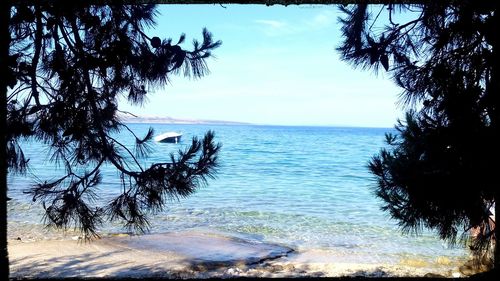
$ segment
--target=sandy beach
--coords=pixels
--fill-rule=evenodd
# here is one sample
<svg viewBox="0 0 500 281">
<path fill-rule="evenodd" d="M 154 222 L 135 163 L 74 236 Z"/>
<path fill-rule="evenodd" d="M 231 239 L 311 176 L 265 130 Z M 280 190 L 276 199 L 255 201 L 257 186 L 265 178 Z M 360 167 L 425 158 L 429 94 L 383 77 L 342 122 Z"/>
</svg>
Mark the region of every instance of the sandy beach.
<svg viewBox="0 0 500 281">
<path fill-rule="evenodd" d="M 457 268 L 443 272 L 442 268 L 421 264 L 417 261 L 409 261 L 399 264 L 379 264 L 354 262 L 333 257 L 327 252 L 321 250 L 297 251 L 286 246 L 250 241 L 218 233 L 211 233 L 192 231 L 136 236 L 122 234 L 108 235 L 92 242 L 85 242 L 76 236 L 63 239 L 25 241 L 21 238 L 10 240 L 8 245 L 11 269 L 11 277 L 19 278 L 76 277 L 166 277 L 170 278 L 253 277 L 300 277 L 304 276 L 319 277 L 364 276 L 374 277 L 405 276 L 425 276 L 464 277 Z M 437 262 L 445 265 L 450 261 L 442 260 Z"/>
</svg>

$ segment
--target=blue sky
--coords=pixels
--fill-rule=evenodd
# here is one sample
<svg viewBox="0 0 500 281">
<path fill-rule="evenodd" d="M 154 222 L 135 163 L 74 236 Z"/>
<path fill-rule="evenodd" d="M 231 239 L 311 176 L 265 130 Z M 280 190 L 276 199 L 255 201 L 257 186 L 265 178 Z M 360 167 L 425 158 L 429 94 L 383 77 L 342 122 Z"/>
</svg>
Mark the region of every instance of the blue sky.
<svg viewBox="0 0 500 281">
<path fill-rule="evenodd" d="M 216 57 L 207 61 L 211 73 L 203 78 L 194 80 L 181 76 L 171 76 L 171 84 L 150 94 L 149 100 L 143 107 L 131 106 L 121 101 L 118 108 L 141 115 L 167 116 L 178 118 L 238 121 L 259 124 L 288 125 L 391 127 L 402 114 L 396 103 L 400 91 L 384 73 L 375 74 L 371 71 L 356 69 L 339 59 L 339 55 L 335 48 L 341 43 L 338 7 L 330 5 L 273 6 L 253 5 L 227 5 L 223 6 L 213 5 L 161 5 L 156 28 L 148 32 L 149 36 L 171 37 L 175 43 L 182 32 L 187 34 L 187 40 L 181 47 L 190 49 L 193 38 L 201 39 L 201 28 L 205 27 L 214 34 L 214 39 L 223 41 L 223 45 L 213 52 Z"/>
</svg>

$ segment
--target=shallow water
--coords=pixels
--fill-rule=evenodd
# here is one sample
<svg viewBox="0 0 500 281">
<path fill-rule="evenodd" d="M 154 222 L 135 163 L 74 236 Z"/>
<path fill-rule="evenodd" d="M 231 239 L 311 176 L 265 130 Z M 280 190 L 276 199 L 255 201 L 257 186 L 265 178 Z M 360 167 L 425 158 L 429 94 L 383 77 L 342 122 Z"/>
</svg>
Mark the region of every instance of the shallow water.
<svg viewBox="0 0 500 281">
<path fill-rule="evenodd" d="M 216 131 L 216 140 L 224 144 L 220 155 L 221 165 L 217 179 L 209 181 L 209 185 L 188 198 L 170 202 L 166 211 L 153 217 L 151 232 L 156 233 L 202 228 L 226 233 L 251 240 L 284 244 L 302 251 L 319 250 L 344 259 L 397 264 L 415 260 L 427 264 L 436 264 L 439 259 L 446 258 L 454 263 L 469 255 L 464 249 L 449 247 L 429 231 L 418 237 L 403 235 L 388 215 L 380 210 L 381 202 L 373 195 L 374 179 L 367 169 L 368 160 L 384 145 L 384 133 L 392 129 L 364 128 L 253 126 L 219 126 L 199 125 L 131 124 L 130 127 L 140 135 L 146 133 L 149 126 L 155 128 L 157 134 L 167 131 L 178 131 L 184 134 L 180 144 L 152 143 L 154 151 L 145 163 L 165 161 L 170 153 L 187 146 L 193 136 L 201 137 L 209 129 Z M 40 205 L 32 204 L 31 199 L 22 192 L 34 182 L 34 177 L 9 175 L 9 196 L 13 198 L 9 203 L 9 238 L 28 236 L 37 239 L 61 235 L 44 229 L 41 222 L 42 210 Z M 36 143 L 25 143 L 25 152 L 30 159 L 32 173 L 43 179 L 55 178 L 61 172 L 54 165 L 46 160 L 47 149 Z M 101 171 L 104 177 L 99 192 L 102 202 L 106 202 L 120 191 L 119 179 L 115 170 L 107 166 Z M 126 231 L 117 223 L 108 223 L 101 229 L 105 233 Z M 133 147 L 133 139 L 124 131 L 118 138 Z"/>
</svg>

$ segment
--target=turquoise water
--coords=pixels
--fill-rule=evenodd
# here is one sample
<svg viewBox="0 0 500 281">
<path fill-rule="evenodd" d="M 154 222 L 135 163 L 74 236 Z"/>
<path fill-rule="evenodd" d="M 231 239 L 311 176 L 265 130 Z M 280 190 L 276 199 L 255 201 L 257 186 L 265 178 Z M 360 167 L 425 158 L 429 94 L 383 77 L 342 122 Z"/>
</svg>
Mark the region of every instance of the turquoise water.
<svg viewBox="0 0 500 281">
<path fill-rule="evenodd" d="M 157 134 L 167 131 L 178 131 L 184 134 L 181 144 L 152 143 L 154 150 L 147 162 L 165 161 L 170 153 L 187 146 L 193 136 L 202 137 L 207 130 L 215 130 L 217 140 L 223 144 L 220 156 L 221 166 L 216 180 L 211 180 L 207 186 L 188 198 L 170 202 L 167 211 L 152 217 L 152 232 L 163 232 L 199 228 L 224 232 L 254 240 L 286 244 L 300 250 L 321 249 L 342 257 L 358 258 L 364 261 L 397 263 L 405 259 L 415 259 L 433 262 L 439 257 L 445 256 L 453 260 L 462 258 L 467 254 L 465 250 L 447 245 L 430 232 L 425 232 L 419 237 L 401 234 L 395 221 L 380 209 L 381 202 L 373 195 L 375 181 L 367 168 L 368 161 L 384 144 L 384 134 L 392 129 L 368 128 L 256 126 L 244 125 L 232 126 L 145 124 L 129 124 L 140 135 L 145 134 L 149 126 L 153 127 Z M 41 205 L 32 204 L 29 197 L 21 192 L 34 182 L 31 176 L 24 177 L 8 175 L 9 196 L 13 198 L 9 203 L 9 233 L 11 237 L 21 235 L 27 228 L 31 231 L 41 224 Z M 31 158 L 30 162 L 33 174 L 39 175 L 41 179 L 50 179 L 59 174 L 57 168 L 46 160 L 47 150 L 36 143 L 26 143 L 25 153 Z M 116 171 L 107 167 L 102 171 L 104 176 L 100 191 L 102 200 L 107 201 L 121 189 Z M 102 232 L 118 232 L 125 230 L 117 224 L 108 224 L 103 227 Z M 133 139 L 125 132 L 117 137 L 132 147 Z"/>
</svg>

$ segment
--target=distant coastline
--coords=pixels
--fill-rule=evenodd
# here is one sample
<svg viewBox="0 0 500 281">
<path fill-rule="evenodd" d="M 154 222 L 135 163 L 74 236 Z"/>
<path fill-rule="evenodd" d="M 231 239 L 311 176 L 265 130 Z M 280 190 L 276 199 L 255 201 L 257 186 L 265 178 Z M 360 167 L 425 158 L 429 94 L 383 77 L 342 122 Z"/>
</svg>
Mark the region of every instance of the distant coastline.
<svg viewBox="0 0 500 281">
<path fill-rule="evenodd" d="M 287 124 L 279 124 L 240 122 L 235 121 L 217 120 L 194 119 L 176 118 L 165 116 L 148 115 L 144 114 L 138 115 L 126 112 L 119 112 L 117 115 L 120 120 L 125 123 L 138 124 L 169 124 L 192 125 L 243 125 L 266 126 L 293 127 L 316 127 L 339 128 L 356 128 L 379 129 L 386 129 L 393 130 L 393 126 L 381 127 L 375 127 L 354 125 L 334 124 L 299 124 L 295 125 Z"/>
<path fill-rule="evenodd" d="M 166 116 L 157 116 L 141 115 L 141 116 L 129 114 L 120 113 L 119 116 L 120 120 L 125 123 L 140 123 L 163 124 L 199 124 L 222 125 L 251 125 L 251 123 L 240 122 L 219 120 L 213 120 L 191 119 L 182 119 L 174 118 Z"/>
</svg>

